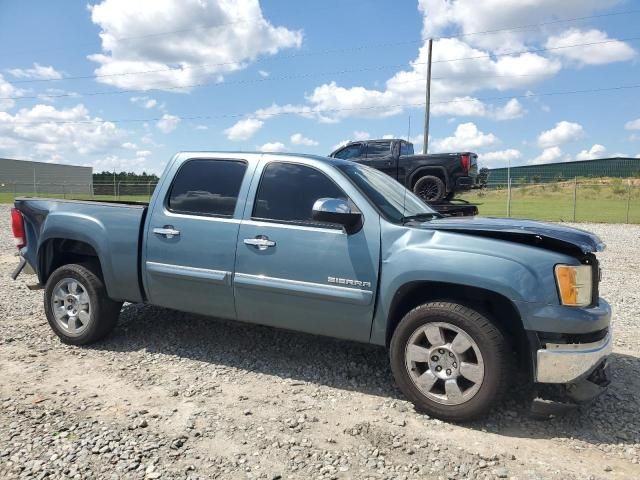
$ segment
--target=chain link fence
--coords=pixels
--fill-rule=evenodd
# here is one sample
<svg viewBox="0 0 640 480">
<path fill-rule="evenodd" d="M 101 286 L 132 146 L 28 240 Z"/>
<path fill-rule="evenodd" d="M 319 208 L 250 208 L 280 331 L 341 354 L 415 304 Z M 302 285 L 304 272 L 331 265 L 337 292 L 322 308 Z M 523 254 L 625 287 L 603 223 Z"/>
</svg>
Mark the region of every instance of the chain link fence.
<svg viewBox="0 0 640 480">
<path fill-rule="evenodd" d="M 525 218 L 550 221 L 610 223 L 629 223 L 640 224 L 640 178 L 630 179 L 583 179 L 575 178 L 571 180 L 560 180 L 528 183 L 521 180 L 508 182 L 487 182 L 486 188 L 465 192 L 460 198 L 478 206 L 480 215 L 487 216 Z M 135 201 L 148 202 L 156 186 L 156 182 L 121 182 L 84 184 L 62 183 L 0 183 L 0 203 L 11 203 L 16 196 L 37 196 L 62 199 Z"/>
<path fill-rule="evenodd" d="M 0 183 L 0 203 L 11 203 L 15 197 L 26 196 L 35 196 L 53 198 L 89 200 L 101 200 L 134 201 L 148 202 L 158 182 L 121 182 L 84 184 L 64 183 L 32 182 L 30 183 Z"/>
<path fill-rule="evenodd" d="M 582 179 L 576 177 L 570 180 L 559 179 L 534 182 L 517 181 L 503 182 L 487 182 L 486 188 L 465 192 L 460 198 L 477 205 L 481 215 L 488 216 L 526 218 L 551 221 L 609 223 L 640 223 L 640 179 L 596 179 L 592 178 Z"/>
</svg>

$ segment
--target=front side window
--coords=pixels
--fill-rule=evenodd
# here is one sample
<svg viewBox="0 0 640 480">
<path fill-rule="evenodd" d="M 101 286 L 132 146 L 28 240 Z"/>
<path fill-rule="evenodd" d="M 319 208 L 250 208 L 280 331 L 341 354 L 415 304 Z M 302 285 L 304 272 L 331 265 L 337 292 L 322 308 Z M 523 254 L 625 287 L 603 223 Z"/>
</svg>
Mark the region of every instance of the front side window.
<svg viewBox="0 0 640 480">
<path fill-rule="evenodd" d="M 343 159 L 348 159 L 360 156 L 360 153 L 362 148 L 362 144 L 355 144 L 354 145 L 350 145 L 337 152 L 333 157 Z"/>
<path fill-rule="evenodd" d="M 401 144 L 401 148 L 400 155 L 403 156 L 413 155 L 414 153 L 413 146 L 410 144 L 403 142 Z"/>
<path fill-rule="evenodd" d="M 177 173 L 170 191 L 167 207 L 172 212 L 199 215 L 232 216 L 234 212 L 240 187 L 247 167 L 245 162 L 240 161 L 226 160 L 194 159 L 184 163 Z"/>
<path fill-rule="evenodd" d="M 367 144 L 367 155 L 366 153 L 367 158 L 383 156 L 388 156 L 391 152 L 391 142 L 373 142 Z"/>
<path fill-rule="evenodd" d="M 317 223 L 312 218 L 312 209 L 315 202 L 321 198 L 341 198 L 347 200 L 345 193 L 323 173 L 313 168 L 299 164 L 276 162 L 272 162 L 265 167 L 257 193 L 252 216 L 255 218 L 297 223 Z"/>
</svg>

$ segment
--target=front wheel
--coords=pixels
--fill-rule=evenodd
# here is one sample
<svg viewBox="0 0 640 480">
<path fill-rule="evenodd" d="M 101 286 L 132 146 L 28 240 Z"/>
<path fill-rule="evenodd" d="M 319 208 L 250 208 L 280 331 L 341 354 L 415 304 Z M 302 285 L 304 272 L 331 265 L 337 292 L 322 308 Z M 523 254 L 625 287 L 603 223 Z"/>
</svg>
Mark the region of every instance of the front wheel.
<svg viewBox="0 0 640 480">
<path fill-rule="evenodd" d="M 65 343 L 75 345 L 82 345 L 91 343 L 101 339 L 113 330 L 117 322 L 122 303 L 111 300 L 107 295 L 106 289 L 102 280 L 90 266 L 75 264 L 68 264 L 60 267 L 53 272 L 47 282 L 44 294 L 44 307 L 49 324 L 56 335 Z"/>
<path fill-rule="evenodd" d="M 468 421 L 483 415 L 499 402 L 506 386 L 508 365 L 507 342 L 498 328 L 488 319 L 476 311 L 456 303 L 444 302 L 433 302 L 416 307 L 401 320 L 392 337 L 390 352 L 391 367 L 396 381 L 403 393 L 413 402 L 417 409 L 441 419 L 457 421 Z"/>
</svg>

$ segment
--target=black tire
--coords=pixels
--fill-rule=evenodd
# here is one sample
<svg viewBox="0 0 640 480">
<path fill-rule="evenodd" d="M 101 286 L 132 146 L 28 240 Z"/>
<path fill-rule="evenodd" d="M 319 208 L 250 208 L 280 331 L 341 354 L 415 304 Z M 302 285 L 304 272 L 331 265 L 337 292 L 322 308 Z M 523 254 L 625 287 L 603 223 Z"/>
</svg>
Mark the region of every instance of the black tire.
<svg viewBox="0 0 640 480">
<path fill-rule="evenodd" d="M 391 367 L 396 383 L 409 400 L 415 405 L 416 409 L 443 420 L 460 421 L 467 421 L 480 417 L 499 404 L 505 390 L 509 376 L 508 344 L 503 334 L 488 318 L 476 311 L 459 304 L 442 301 L 438 301 L 416 307 L 401 320 L 393 334 L 390 347 L 390 359 Z M 484 377 L 478 382 L 479 387 L 469 399 L 456 405 L 447 405 L 434 400 L 422 392 L 411 377 L 406 362 L 407 346 L 414 333 L 420 328 L 428 324 L 438 322 L 452 325 L 463 331 L 474 341 L 480 352 L 484 363 Z M 444 380 L 437 380 L 433 387 L 436 388 Z M 463 360 L 456 360 L 462 365 Z M 467 381 L 462 376 L 460 381 Z"/>
<path fill-rule="evenodd" d="M 435 202 L 440 201 L 446 196 L 446 188 L 444 182 L 439 177 L 428 175 L 418 179 L 414 185 L 413 192 L 426 202 Z"/>
<path fill-rule="evenodd" d="M 69 264 L 60 267 L 53 272 L 47 282 L 44 294 L 44 306 L 47 319 L 52 329 L 63 343 L 74 345 L 83 345 L 95 342 L 103 338 L 113 330 L 117 322 L 122 303 L 109 299 L 106 289 L 97 269 L 91 265 Z M 73 334 L 58 321 L 53 310 L 54 306 L 53 298 L 56 287 L 67 279 L 76 280 L 87 294 L 90 307 L 87 321 L 77 333 Z"/>
</svg>

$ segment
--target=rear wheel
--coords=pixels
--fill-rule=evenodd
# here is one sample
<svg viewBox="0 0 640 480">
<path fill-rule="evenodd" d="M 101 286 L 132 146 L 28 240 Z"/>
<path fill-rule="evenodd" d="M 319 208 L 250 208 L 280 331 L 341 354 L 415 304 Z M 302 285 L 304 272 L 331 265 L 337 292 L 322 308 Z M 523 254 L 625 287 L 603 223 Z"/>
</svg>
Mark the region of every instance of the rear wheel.
<svg viewBox="0 0 640 480">
<path fill-rule="evenodd" d="M 106 336 L 115 327 L 122 304 L 108 298 L 102 279 L 89 266 L 76 264 L 68 264 L 60 267 L 53 272 L 46 284 L 44 298 L 44 307 L 49 324 L 58 337 L 65 343 L 75 345 L 82 345 L 94 342 Z"/>
<path fill-rule="evenodd" d="M 418 179 L 413 188 L 414 193 L 420 197 L 423 201 L 430 202 L 434 202 L 442 200 L 446 194 L 446 188 L 444 182 L 439 177 L 428 175 Z"/>
<path fill-rule="evenodd" d="M 498 403 L 506 387 L 508 365 L 506 340 L 498 328 L 487 318 L 476 311 L 456 303 L 442 302 L 433 302 L 419 306 L 406 315 L 395 330 L 391 343 L 390 356 L 392 371 L 399 387 L 418 409 L 438 418 L 457 421 L 467 421 L 481 416 Z"/>
</svg>

